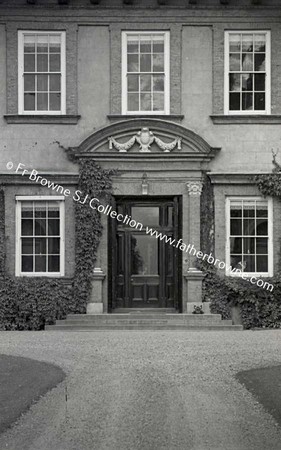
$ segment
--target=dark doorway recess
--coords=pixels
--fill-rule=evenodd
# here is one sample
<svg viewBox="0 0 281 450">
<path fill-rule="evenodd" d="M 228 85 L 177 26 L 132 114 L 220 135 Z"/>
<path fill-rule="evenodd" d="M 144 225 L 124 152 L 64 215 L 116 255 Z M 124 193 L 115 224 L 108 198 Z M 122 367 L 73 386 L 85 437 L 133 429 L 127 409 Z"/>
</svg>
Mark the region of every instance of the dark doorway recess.
<svg viewBox="0 0 281 450">
<path fill-rule="evenodd" d="M 180 253 L 176 246 L 177 241 L 181 236 L 181 203 L 179 197 L 154 197 L 138 198 L 124 197 L 120 198 L 116 197 L 113 209 L 122 217 L 129 217 L 124 222 L 116 219 L 109 219 L 110 223 L 109 244 L 110 292 L 109 306 L 111 310 L 118 308 L 173 308 L 180 309 L 180 298 L 181 262 Z M 156 230 L 154 235 L 148 234 L 147 229 Z M 160 233 L 164 238 L 156 238 L 156 233 Z"/>
</svg>

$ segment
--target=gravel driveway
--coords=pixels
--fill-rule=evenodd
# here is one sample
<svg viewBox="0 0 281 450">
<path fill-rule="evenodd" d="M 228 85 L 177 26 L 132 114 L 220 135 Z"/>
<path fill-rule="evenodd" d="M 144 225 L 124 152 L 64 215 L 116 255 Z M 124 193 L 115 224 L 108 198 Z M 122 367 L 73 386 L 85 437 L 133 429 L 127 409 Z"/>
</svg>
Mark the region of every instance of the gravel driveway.
<svg viewBox="0 0 281 450">
<path fill-rule="evenodd" d="M 221 332 L 126 331 L 74 332 L 0 332 L 0 353 L 28 357 L 57 364 L 63 368 L 68 375 L 65 381 L 51 391 L 29 410 L 14 427 L 0 436 L 0 449 L 19 450 L 199 450 L 281 450 L 281 429 L 263 408 L 234 377 L 236 371 L 281 364 L 281 332 L 276 330 L 266 331 Z"/>
</svg>

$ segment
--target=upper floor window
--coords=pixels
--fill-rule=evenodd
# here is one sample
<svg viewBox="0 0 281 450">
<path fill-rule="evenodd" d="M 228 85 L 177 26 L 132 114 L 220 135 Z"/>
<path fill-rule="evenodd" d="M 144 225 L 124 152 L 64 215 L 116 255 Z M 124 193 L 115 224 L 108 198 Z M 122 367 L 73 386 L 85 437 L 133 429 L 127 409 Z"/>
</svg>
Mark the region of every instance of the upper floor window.
<svg viewBox="0 0 281 450">
<path fill-rule="evenodd" d="M 272 244 L 272 201 L 259 198 L 241 198 L 227 198 L 227 228 L 226 259 L 227 264 L 249 275 L 258 274 L 266 276 L 272 276 L 273 253 Z"/>
<path fill-rule="evenodd" d="M 47 197 L 43 196 L 27 197 L 17 196 L 16 223 L 16 275 L 21 275 L 42 276 L 46 275 L 53 276 L 59 276 L 64 275 L 64 202 L 61 197 Z"/>
<path fill-rule="evenodd" d="M 18 92 L 19 114 L 65 114 L 65 32 L 49 31 L 19 31 L 18 48 L 18 53 L 19 69 Z"/>
<path fill-rule="evenodd" d="M 270 114 L 271 105 L 270 104 L 270 31 L 228 31 L 225 35 L 225 114 Z"/>
<path fill-rule="evenodd" d="M 122 114 L 169 114 L 169 32 L 123 32 L 122 39 Z"/>
</svg>

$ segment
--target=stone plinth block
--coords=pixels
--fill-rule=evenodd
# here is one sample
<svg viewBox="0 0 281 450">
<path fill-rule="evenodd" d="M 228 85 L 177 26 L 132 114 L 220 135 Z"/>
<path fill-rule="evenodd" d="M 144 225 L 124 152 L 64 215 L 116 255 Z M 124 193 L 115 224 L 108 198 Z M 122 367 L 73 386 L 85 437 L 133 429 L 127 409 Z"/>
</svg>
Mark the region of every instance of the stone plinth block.
<svg viewBox="0 0 281 450">
<path fill-rule="evenodd" d="M 99 268 L 95 268 L 93 272 L 91 283 L 91 290 L 90 299 L 87 305 L 87 314 L 101 314 L 103 313 L 102 290 L 102 284 L 105 277 L 105 275 L 103 271 Z"/>
<path fill-rule="evenodd" d="M 198 270 L 194 268 L 190 268 L 186 274 L 184 276 L 185 280 L 186 278 L 187 286 L 187 302 L 190 303 L 202 303 L 202 283 L 205 276 L 205 274 L 199 270 Z"/>
</svg>

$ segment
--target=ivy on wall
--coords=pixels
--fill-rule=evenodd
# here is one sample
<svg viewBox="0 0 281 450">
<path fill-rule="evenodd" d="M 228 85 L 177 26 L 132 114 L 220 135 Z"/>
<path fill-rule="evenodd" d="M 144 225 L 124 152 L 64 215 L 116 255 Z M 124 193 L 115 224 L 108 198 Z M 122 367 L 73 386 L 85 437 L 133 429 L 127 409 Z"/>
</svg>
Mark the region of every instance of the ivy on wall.
<svg viewBox="0 0 281 450">
<path fill-rule="evenodd" d="M 75 273 L 73 279 L 55 279 L 43 277 L 15 277 L 8 275 L 5 271 L 5 213 L 4 194 L 2 189 L 0 195 L 0 329 L 9 330 L 39 330 L 44 328 L 45 324 L 54 323 L 56 319 L 62 319 L 69 313 L 84 313 L 91 290 L 91 279 L 96 260 L 97 252 L 102 232 L 102 227 L 100 213 L 95 209 L 90 208 L 89 203 L 82 204 L 78 202 L 75 203 L 75 235 L 76 263 Z M 79 162 L 79 180 L 77 190 L 81 190 L 81 202 L 88 194 L 88 199 L 97 198 L 106 204 L 110 203 L 112 187 L 111 176 L 115 171 L 102 169 L 95 161 L 82 158 Z"/>
<path fill-rule="evenodd" d="M 200 202 L 200 214 L 201 220 L 200 227 L 201 225 L 200 234 L 201 250 L 205 253 L 209 254 L 214 252 L 215 241 L 214 240 L 214 199 L 213 186 L 209 177 L 205 173 L 202 180 L 203 185 Z"/>
</svg>

